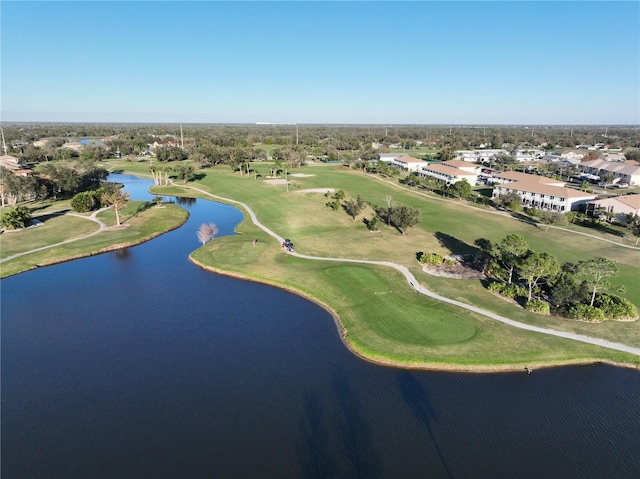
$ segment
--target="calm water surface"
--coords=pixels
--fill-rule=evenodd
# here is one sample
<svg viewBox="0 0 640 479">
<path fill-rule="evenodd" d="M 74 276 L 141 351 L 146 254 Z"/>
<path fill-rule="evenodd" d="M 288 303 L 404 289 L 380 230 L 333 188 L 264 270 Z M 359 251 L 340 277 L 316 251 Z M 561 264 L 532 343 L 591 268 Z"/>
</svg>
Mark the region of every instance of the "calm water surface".
<svg viewBox="0 0 640 479">
<path fill-rule="evenodd" d="M 155 478 L 254 477 L 258 478 L 339 477 L 387 478 L 448 477 L 457 478 L 640 477 L 640 372 L 600 365 L 537 371 L 531 374 L 474 375 L 414 372 L 375 366 L 353 356 L 342 345 L 330 315 L 314 304 L 279 289 L 222 277 L 201 270 L 186 260 L 189 252 L 198 247 L 196 231 L 203 222 L 215 222 L 223 234 L 231 234 L 242 215 L 232 207 L 200 200 L 185 204 L 191 219 L 181 228 L 134 248 L 24 273 L 1 281 L 2 295 L 2 478 Z M 146 198 L 149 181 L 117 176 L 126 180 L 133 198 Z"/>
</svg>

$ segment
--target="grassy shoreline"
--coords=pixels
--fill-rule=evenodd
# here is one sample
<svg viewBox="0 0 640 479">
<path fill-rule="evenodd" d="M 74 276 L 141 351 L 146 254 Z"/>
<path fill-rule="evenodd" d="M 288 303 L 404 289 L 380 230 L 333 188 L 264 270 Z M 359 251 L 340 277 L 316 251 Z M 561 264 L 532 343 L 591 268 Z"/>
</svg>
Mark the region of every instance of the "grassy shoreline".
<svg viewBox="0 0 640 479">
<path fill-rule="evenodd" d="M 329 313 L 333 320 L 341 341 L 350 352 L 363 360 L 376 365 L 401 369 L 440 372 L 473 373 L 510 373 L 523 371 L 525 367 L 532 369 L 543 369 L 556 367 L 601 364 L 607 364 L 618 367 L 640 370 L 640 362 L 637 363 L 602 359 L 575 359 L 559 360 L 548 362 L 530 362 L 513 364 L 475 365 L 423 361 L 415 362 L 407 362 L 392 359 L 371 351 L 361 350 L 359 346 L 351 340 L 347 329 L 340 319 L 339 315 L 327 304 L 312 295 L 293 287 L 239 273 L 227 271 L 201 262 L 190 255 L 188 260 L 202 269 L 219 275 L 266 285 L 279 288 L 297 295 L 315 303 Z"/>
<path fill-rule="evenodd" d="M 94 235 L 79 237 L 77 240 L 62 244 L 55 244 L 60 233 L 50 230 L 41 230 L 47 226 L 40 226 L 32 231 L 26 230 L 15 234 L 29 235 L 42 234 L 49 235 L 49 244 L 54 245 L 49 248 L 39 251 L 29 252 L 0 264 L 0 278 L 4 278 L 40 267 L 44 267 L 131 247 L 144 243 L 154 238 L 177 228 L 184 224 L 188 218 L 188 212 L 177 205 L 164 205 L 159 207 L 155 206 L 139 212 L 125 211 L 129 227 L 123 228 L 114 228 L 115 220 L 115 214 L 110 210 L 100 213 L 99 217 L 105 224 L 110 225 L 105 230 Z M 131 202 L 131 207 L 136 207 L 140 202 Z"/>
<path fill-rule="evenodd" d="M 463 313 L 425 300 L 419 301 L 397 287 L 399 280 L 380 270 L 365 273 L 361 282 L 349 267 L 317 261 L 303 263 L 283 254 L 272 238 L 250 222 L 246 211 L 234 202 L 243 201 L 254 210 L 261 223 L 294 240 L 299 251 L 316 256 L 337 256 L 367 259 L 387 259 L 407 266 L 426 287 L 443 295 L 485 308 L 524 323 L 587 335 L 635 346 L 640 342 L 640 329 L 637 321 L 626 324 L 607 322 L 597 325 L 560 320 L 548 316 L 536 315 L 497 299 L 475 282 L 430 277 L 421 271 L 411 253 L 416 244 L 428 241 L 430 235 L 423 232 L 424 225 L 403 236 L 387 231 L 371 236 L 360 222 L 355 222 L 341 212 L 328 212 L 323 195 L 305 193 L 304 187 L 343 187 L 352 197 L 367 182 L 378 190 L 380 182 L 361 175 L 326 167 L 305 169 L 305 179 L 296 177 L 289 191 L 263 183 L 252 177 L 240 177 L 223 168 L 206 169 L 203 180 L 183 185 L 177 184 L 155 191 L 225 202 L 219 198 L 227 198 L 244 213 L 245 220 L 236 227 L 237 236 L 219 238 L 192 253 L 191 261 L 217 273 L 267 284 L 293 292 L 319 304 L 331 314 L 345 344 L 353 353 L 366 360 L 393 367 L 470 372 L 519 371 L 525 366 L 538 368 L 577 364 L 605 363 L 634 368 L 640 367 L 640 357 L 568 340 L 505 328 L 473 314 Z M 561 232 L 544 232 L 534 226 L 520 223 L 510 218 L 491 215 L 495 222 L 484 223 L 475 210 L 450 202 L 420 199 L 431 214 L 434 202 L 438 204 L 439 223 L 453 229 L 439 229 L 457 235 L 460 231 L 480 235 L 488 230 L 509 231 L 515 227 L 523 231 L 534 240 L 534 246 L 558 243 L 566 239 Z M 368 288 L 377 276 L 386 277 L 380 286 L 404 297 L 376 303 L 376 292 Z M 598 253 L 604 250 L 620 260 L 634 256 L 635 251 L 617 249 L 592 242 L 588 249 Z M 354 286 L 365 296 L 361 303 L 350 300 L 344 292 Z M 473 223 L 464 218 L 456 225 L 449 220 L 461 211 L 472 213 Z M 637 273 L 636 259 L 625 263 L 628 278 Z M 440 316 L 452 326 L 448 332 L 434 322 L 432 316 Z M 558 249 L 566 255 L 577 255 L 572 244 Z M 402 246 L 405 256 L 390 248 L 389 244 Z M 570 241 L 584 245 L 585 238 L 572 236 Z M 260 238 L 257 249 L 246 238 Z M 361 304 L 371 300 L 376 304 L 368 309 Z M 418 195 L 411 191 L 403 192 L 405 198 Z M 207 193 L 197 192 L 190 188 L 194 186 Z M 341 275 L 350 278 L 341 283 Z"/>
</svg>

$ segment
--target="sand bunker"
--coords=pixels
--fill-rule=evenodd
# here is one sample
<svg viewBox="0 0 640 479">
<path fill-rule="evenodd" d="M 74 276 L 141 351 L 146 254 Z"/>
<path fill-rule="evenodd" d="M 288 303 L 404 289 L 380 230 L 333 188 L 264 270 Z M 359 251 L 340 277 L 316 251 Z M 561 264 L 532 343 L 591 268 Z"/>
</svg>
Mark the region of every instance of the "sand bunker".
<svg viewBox="0 0 640 479">
<path fill-rule="evenodd" d="M 313 174 L 307 174 L 298 173 L 294 174 L 290 174 L 289 176 L 298 177 L 307 177 L 316 176 Z"/>
<path fill-rule="evenodd" d="M 264 180 L 264 183 L 275 185 L 283 185 L 287 184 L 288 181 L 285 179 L 272 179 L 268 180 Z"/>
<path fill-rule="evenodd" d="M 296 190 L 296 193 L 330 193 L 335 191 L 335 189 L 333 188 L 315 188 L 317 189 L 312 189 Z"/>
</svg>

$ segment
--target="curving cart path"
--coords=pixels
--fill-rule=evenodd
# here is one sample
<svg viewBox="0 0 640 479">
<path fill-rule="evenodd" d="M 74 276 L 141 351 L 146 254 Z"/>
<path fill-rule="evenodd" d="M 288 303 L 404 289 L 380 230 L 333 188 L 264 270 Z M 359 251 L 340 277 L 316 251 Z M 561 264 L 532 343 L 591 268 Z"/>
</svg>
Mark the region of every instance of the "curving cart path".
<svg viewBox="0 0 640 479">
<path fill-rule="evenodd" d="M 98 224 L 98 229 L 88 234 L 82 236 L 69 239 L 58 243 L 52 244 L 15 254 L 11 256 L 1 259 L 0 263 L 11 260 L 17 257 L 27 254 L 40 251 L 64 244 L 73 242 L 96 235 L 105 230 L 107 226 L 95 216 L 102 211 L 108 209 L 108 207 L 97 210 L 90 215 L 84 215 L 66 211 L 61 211 L 47 214 L 62 215 L 67 214 L 71 216 L 74 216 L 92 221 Z"/>
<path fill-rule="evenodd" d="M 569 332 L 564 332 L 518 322 L 484 309 L 442 296 L 423 287 L 406 267 L 398 264 L 386 261 L 364 260 L 343 258 L 310 256 L 295 252 L 289 254 L 305 259 L 378 265 L 393 268 L 402 273 L 415 291 L 429 297 L 482 315 L 511 326 L 526 330 L 591 344 L 640 356 L 640 348 L 635 347 Z M 259 222 L 255 214 L 249 206 L 242 202 L 215 195 L 196 187 L 181 185 L 183 187 L 192 189 L 218 200 L 241 206 L 249 215 L 253 223 L 258 227 L 277 240 L 280 245 L 285 241 L 282 237 L 267 227 Z"/>
</svg>

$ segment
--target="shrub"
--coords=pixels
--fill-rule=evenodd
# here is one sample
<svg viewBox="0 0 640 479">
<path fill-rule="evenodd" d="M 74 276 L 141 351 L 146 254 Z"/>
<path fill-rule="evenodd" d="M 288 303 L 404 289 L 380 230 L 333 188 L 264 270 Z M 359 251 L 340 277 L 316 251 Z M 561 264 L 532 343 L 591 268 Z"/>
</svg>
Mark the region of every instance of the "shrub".
<svg viewBox="0 0 640 479">
<path fill-rule="evenodd" d="M 426 264 L 436 266 L 440 264 L 444 261 L 444 257 L 441 255 L 433 253 L 429 254 L 425 254 L 423 253 L 419 260 L 421 264 Z"/>
<path fill-rule="evenodd" d="M 522 287 L 512 283 L 505 283 L 500 294 L 506 297 L 513 299 L 520 297 L 527 297 L 528 293 L 526 289 Z"/>
<path fill-rule="evenodd" d="M 626 299 L 616 295 L 605 293 L 601 293 L 596 295 L 594 303 L 594 307 L 599 308 L 603 313 L 605 318 L 614 319 L 635 319 L 638 315 L 637 308 L 631 302 Z"/>
<path fill-rule="evenodd" d="M 327 201 L 326 206 L 331 208 L 335 211 L 337 211 L 340 207 L 340 201 L 336 200 L 334 201 L 328 202 Z"/>
<path fill-rule="evenodd" d="M 495 292 L 503 296 L 511 299 L 515 299 L 519 297 L 527 297 L 528 293 L 526 289 L 518 285 L 500 282 L 493 282 L 488 287 L 489 291 Z"/>
<path fill-rule="evenodd" d="M 375 214 L 371 219 L 366 222 L 367 228 L 371 231 L 378 231 L 380 227 L 380 220 L 377 215 L 376 217 Z"/>
<path fill-rule="evenodd" d="M 578 304 L 569 308 L 568 315 L 571 318 L 595 322 L 599 322 L 604 320 L 605 318 L 604 312 L 600 309 L 589 305 L 583 304 Z"/>
<path fill-rule="evenodd" d="M 94 193 L 95 192 L 86 191 L 77 194 L 72 198 L 71 203 L 72 208 L 77 212 L 81 213 L 85 213 L 91 211 L 95 209 L 99 206 L 99 202 Z"/>
<path fill-rule="evenodd" d="M 31 218 L 32 220 L 31 211 L 27 207 L 23 206 L 18 206 L 14 208 L 5 212 L 0 219 L 0 224 L 8 229 L 18 229 L 27 227 L 31 225 Z"/>
<path fill-rule="evenodd" d="M 526 302 L 525 307 L 528 311 L 543 314 L 550 314 L 550 308 L 549 303 L 538 299 L 533 299 Z"/>
</svg>

